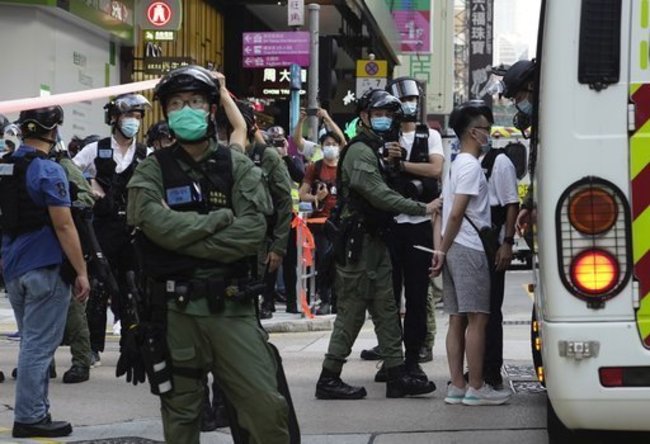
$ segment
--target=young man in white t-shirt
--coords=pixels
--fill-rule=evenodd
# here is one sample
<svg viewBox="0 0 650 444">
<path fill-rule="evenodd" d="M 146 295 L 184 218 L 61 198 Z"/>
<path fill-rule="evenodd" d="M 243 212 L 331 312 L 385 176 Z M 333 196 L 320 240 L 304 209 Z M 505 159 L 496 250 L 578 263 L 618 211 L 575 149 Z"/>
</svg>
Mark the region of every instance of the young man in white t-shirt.
<svg viewBox="0 0 650 444">
<path fill-rule="evenodd" d="M 478 405 L 498 405 L 507 402 L 510 396 L 510 391 L 498 391 L 483 382 L 483 364 L 486 326 L 488 322 L 490 310 L 490 268 L 477 230 L 491 224 L 487 181 L 478 159 L 481 154 L 487 152 L 490 146 L 490 132 L 493 119 L 491 110 L 481 101 L 470 101 L 455 109 L 450 116 L 450 125 L 460 140 L 460 152 L 451 165 L 449 176 L 445 178 L 442 195 L 443 202 L 442 213 L 437 215 L 434 220 L 435 246 L 432 262 L 432 274 L 436 276 L 443 272 L 443 295 L 445 310 L 449 315 L 449 327 L 446 340 L 447 354 L 451 378 L 445 402 L 451 404 Z M 469 370 L 469 383 L 464 382 L 463 371 L 465 353 Z"/>
</svg>

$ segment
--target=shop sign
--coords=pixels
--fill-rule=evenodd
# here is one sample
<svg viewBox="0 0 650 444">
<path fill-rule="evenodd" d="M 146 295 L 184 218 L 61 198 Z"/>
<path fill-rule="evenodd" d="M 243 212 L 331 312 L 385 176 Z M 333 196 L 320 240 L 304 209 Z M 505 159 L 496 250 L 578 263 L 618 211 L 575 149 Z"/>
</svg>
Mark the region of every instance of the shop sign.
<svg viewBox="0 0 650 444">
<path fill-rule="evenodd" d="M 145 57 L 143 60 L 143 74 L 162 75 L 169 71 L 177 68 L 196 63 L 191 57 L 173 57 Z"/>
<path fill-rule="evenodd" d="M 172 31 L 176 31 L 180 29 L 182 21 L 182 4 L 181 0 L 138 0 L 137 22 L 142 30 Z"/>
</svg>

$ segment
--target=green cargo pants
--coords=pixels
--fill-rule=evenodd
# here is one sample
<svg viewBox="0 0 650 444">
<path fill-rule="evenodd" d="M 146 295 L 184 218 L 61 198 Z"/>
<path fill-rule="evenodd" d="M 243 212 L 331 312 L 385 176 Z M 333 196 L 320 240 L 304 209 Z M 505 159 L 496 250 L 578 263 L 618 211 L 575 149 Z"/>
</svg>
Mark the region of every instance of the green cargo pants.
<svg viewBox="0 0 650 444">
<path fill-rule="evenodd" d="M 72 365 L 84 368 L 89 368 L 91 363 L 90 356 L 91 352 L 90 341 L 90 336 L 86 314 L 86 303 L 80 303 L 73 296 L 68 309 L 64 335 L 63 343 L 69 345 L 72 357 Z"/>
<path fill-rule="evenodd" d="M 288 406 L 283 396 L 278 392 L 276 378 L 277 365 L 266 339 L 266 333 L 258 327 L 252 303 L 250 313 L 244 316 L 228 316 L 221 313 L 201 316 L 168 310 L 167 341 L 174 369 L 211 371 L 228 399 L 237 412 L 240 426 L 249 431 L 252 443 L 285 444 L 289 442 L 288 421 Z M 203 388 L 201 376 L 197 378 L 180 371 L 173 375 L 174 390 L 161 396 L 161 407 L 165 441 L 169 443 L 198 444 L 200 440 L 200 429 Z"/>
<path fill-rule="evenodd" d="M 331 372 L 340 373 L 343 365 L 366 319 L 366 309 L 371 315 L 379 345 L 386 368 L 390 368 L 403 364 L 403 358 L 399 320 L 393 292 L 391 262 L 387 247 L 382 240 L 365 235 L 360 260 L 355 264 L 337 265 L 336 271 L 337 313 L 323 367 Z"/>
</svg>

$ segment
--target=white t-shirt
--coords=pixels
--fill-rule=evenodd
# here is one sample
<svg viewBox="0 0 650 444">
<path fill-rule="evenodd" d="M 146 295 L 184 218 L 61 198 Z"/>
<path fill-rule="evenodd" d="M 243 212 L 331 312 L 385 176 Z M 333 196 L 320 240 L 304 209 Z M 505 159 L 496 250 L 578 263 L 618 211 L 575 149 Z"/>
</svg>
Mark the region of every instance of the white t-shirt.
<svg viewBox="0 0 650 444">
<path fill-rule="evenodd" d="M 491 175 L 488 181 L 488 189 L 490 206 L 505 206 L 509 204 L 518 203 L 519 201 L 517 182 L 516 170 L 511 160 L 504 153 L 496 156 Z M 505 223 L 500 232 L 499 238 L 501 244 L 505 235 Z"/>
<path fill-rule="evenodd" d="M 489 202 L 487 181 L 478 159 L 469 153 L 461 152 L 456 157 L 451 166 L 449 175 L 444 182 L 442 192 L 443 200 L 442 223 L 442 232 L 443 238 L 456 194 L 471 195 L 464 214 L 471 219 L 478 229 L 491 225 L 491 218 Z M 463 217 L 460 229 L 454 240 L 458 244 L 480 251 L 484 251 L 480 238 L 476 229 Z"/>
<path fill-rule="evenodd" d="M 98 142 L 93 142 L 82 148 L 72 160 L 74 164 L 81 169 L 83 173 L 93 178 L 96 176 L 96 170 L 94 162 L 97 155 L 97 146 Z M 118 174 L 124 171 L 132 163 L 136 148 L 136 142 L 135 138 L 123 156 L 115 137 L 111 137 L 111 147 L 113 150 L 113 159 L 116 164 L 116 171 Z"/>
<path fill-rule="evenodd" d="M 444 153 L 440 134 L 436 131 L 432 129 L 429 129 L 428 146 L 428 155 L 430 156 L 436 154 L 442 156 L 444 159 Z M 410 157 L 415 137 L 415 130 L 408 132 L 402 132 L 399 142 L 401 146 L 405 148 L 407 153 L 406 157 L 407 161 Z M 415 224 L 424 222 L 430 220 L 430 216 L 412 216 L 404 214 L 400 214 L 395 217 L 395 221 L 398 223 L 408 223 Z"/>
</svg>

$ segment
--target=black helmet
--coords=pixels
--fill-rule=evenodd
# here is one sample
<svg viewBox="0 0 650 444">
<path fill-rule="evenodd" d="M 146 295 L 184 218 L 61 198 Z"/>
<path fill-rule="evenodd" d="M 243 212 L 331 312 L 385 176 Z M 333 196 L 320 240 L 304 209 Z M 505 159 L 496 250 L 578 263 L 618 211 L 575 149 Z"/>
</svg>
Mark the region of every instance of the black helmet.
<svg viewBox="0 0 650 444">
<path fill-rule="evenodd" d="M 159 82 L 156 86 L 154 92 L 154 100 L 160 100 L 163 107 L 163 111 L 165 114 L 165 105 L 169 96 L 176 93 L 184 92 L 197 91 L 205 93 L 208 97 L 211 104 L 215 104 L 219 103 L 219 81 L 215 79 L 210 71 L 198 65 L 188 65 L 173 70 L 167 73 Z"/>
<path fill-rule="evenodd" d="M 276 126 L 269 127 L 266 131 L 266 135 L 270 140 L 274 140 L 286 138 L 286 134 L 284 130 L 281 126 Z"/>
<path fill-rule="evenodd" d="M 520 60 L 513 64 L 505 73 L 502 80 L 504 85 L 503 96 L 507 98 L 513 98 L 528 82 L 533 80 L 536 67 L 536 63 L 534 59 L 532 60 Z"/>
<path fill-rule="evenodd" d="M 147 137 L 146 142 L 147 146 L 152 147 L 154 142 L 163 138 L 172 138 L 169 127 L 166 120 L 161 120 L 152 125 L 147 132 L 146 137 Z"/>
<path fill-rule="evenodd" d="M 63 123 L 64 114 L 63 109 L 57 105 L 55 106 L 21 111 L 19 117 L 18 121 L 25 137 L 29 137 L 31 134 L 40 135 L 50 131 Z"/>
<path fill-rule="evenodd" d="M 119 95 L 104 106 L 105 114 L 105 124 L 110 125 L 116 122 L 120 115 L 134 111 L 140 111 L 144 117 L 145 110 L 152 108 L 150 103 L 142 94 L 133 94 L 129 93 L 127 94 Z"/>
<path fill-rule="evenodd" d="M 364 111 L 368 112 L 374 109 L 383 109 L 392 111 L 397 113 L 401 111 L 401 103 L 399 99 L 382 89 L 372 89 L 365 92 L 359 100 L 357 108 L 358 113 Z"/>
<path fill-rule="evenodd" d="M 419 99 L 422 94 L 422 91 L 419 82 L 415 79 L 411 77 L 400 77 L 392 80 L 387 84 L 386 91 L 393 95 L 401 100 L 406 97 L 416 97 Z"/>
</svg>

